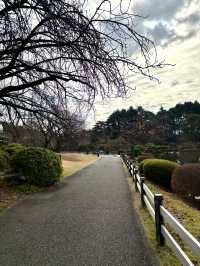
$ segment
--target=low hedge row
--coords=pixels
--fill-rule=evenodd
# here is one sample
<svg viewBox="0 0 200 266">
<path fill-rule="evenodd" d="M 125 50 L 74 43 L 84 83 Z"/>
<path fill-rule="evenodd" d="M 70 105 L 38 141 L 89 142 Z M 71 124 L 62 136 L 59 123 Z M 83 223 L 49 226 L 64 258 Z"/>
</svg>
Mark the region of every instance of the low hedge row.
<svg viewBox="0 0 200 266">
<path fill-rule="evenodd" d="M 194 197 L 200 196 L 200 163 L 195 163 L 180 165 L 172 161 L 160 159 L 146 159 L 139 163 L 139 171 L 140 175 L 144 175 L 147 179 L 152 181 L 169 189 L 171 189 L 175 192 L 185 197 L 195 198 Z"/>
<path fill-rule="evenodd" d="M 148 160 L 152 160 L 150 159 L 146 159 L 142 160 L 139 164 L 139 169 L 138 167 L 139 173 L 142 177 L 144 174 L 144 165 Z"/>
<path fill-rule="evenodd" d="M 169 189 L 171 189 L 171 180 L 173 172 L 179 165 L 176 163 L 171 161 L 159 159 L 147 159 L 140 163 L 141 165 L 139 166 L 140 170 L 148 180 L 150 180 Z"/>
</svg>

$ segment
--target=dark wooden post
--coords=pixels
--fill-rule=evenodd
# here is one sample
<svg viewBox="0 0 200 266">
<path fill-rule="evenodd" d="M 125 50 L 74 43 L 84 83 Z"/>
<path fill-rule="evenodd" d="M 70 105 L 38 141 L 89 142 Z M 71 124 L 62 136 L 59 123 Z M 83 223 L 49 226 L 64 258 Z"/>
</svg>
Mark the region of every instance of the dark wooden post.
<svg viewBox="0 0 200 266">
<path fill-rule="evenodd" d="M 145 206 L 144 197 L 145 193 L 144 189 L 144 185 L 143 187 L 145 181 L 145 177 L 140 177 L 140 181 L 141 191 L 141 201 L 143 208 Z"/>
<path fill-rule="evenodd" d="M 160 212 L 160 206 L 162 206 L 163 202 L 163 196 L 160 194 L 155 194 L 154 196 L 155 212 L 155 216 L 156 232 L 156 238 L 159 245 L 163 246 L 164 244 L 164 238 L 161 231 L 161 225 L 163 224 L 163 220 L 162 216 Z"/>
<path fill-rule="evenodd" d="M 138 172 L 135 166 L 134 169 L 134 175 L 135 189 L 136 193 L 138 191 L 137 184 L 137 174 Z"/>
<path fill-rule="evenodd" d="M 133 175 L 133 163 L 131 161 L 130 168 L 130 173 L 132 177 Z"/>
<path fill-rule="evenodd" d="M 135 182 L 135 164 L 133 162 L 133 180 L 131 181 Z"/>
</svg>

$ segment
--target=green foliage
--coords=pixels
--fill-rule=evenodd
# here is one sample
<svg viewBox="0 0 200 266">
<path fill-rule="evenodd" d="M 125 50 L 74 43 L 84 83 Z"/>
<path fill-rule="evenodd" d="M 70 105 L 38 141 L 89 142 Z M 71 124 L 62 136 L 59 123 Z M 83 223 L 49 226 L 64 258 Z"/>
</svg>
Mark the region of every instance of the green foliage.
<svg viewBox="0 0 200 266">
<path fill-rule="evenodd" d="M 133 144 L 131 151 L 131 157 L 134 158 L 138 156 L 143 152 L 153 153 L 156 158 L 164 157 L 170 159 L 172 154 L 167 153 L 177 149 L 171 145 L 183 142 L 184 141 L 189 141 L 200 142 L 200 103 L 196 102 L 186 102 L 183 104 L 177 104 L 175 107 L 168 110 L 161 108 L 159 112 L 155 114 L 140 107 L 134 109 L 131 107 L 127 110 L 116 111 L 104 122 L 99 121 L 90 132 L 90 142 L 95 144 L 96 146 L 103 143 L 110 143 L 111 140 L 120 138 L 124 138 L 129 145 L 123 147 L 123 151 L 127 153 L 127 152 Z M 143 146 L 139 145 L 141 142 Z M 133 140 L 133 135 L 134 137 L 134 143 Z"/>
<path fill-rule="evenodd" d="M 145 146 L 145 152 L 150 153 L 156 154 L 160 153 L 161 149 L 161 146 L 156 144 L 151 143 L 147 143 Z"/>
<path fill-rule="evenodd" d="M 142 162 L 143 160 L 148 159 L 154 158 L 154 155 L 151 153 L 144 153 L 140 155 L 140 157 L 139 155 L 137 159 L 138 163 Z"/>
<path fill-rule="evenodd" d="M 159 159 L 148 159 L 143 165 L 143 169 L 145 177 L 150 180 L 165 187 L 170 189 L 171 187 L 171 179 L 173 172 L 177 166 L 180 166 L 176 163 L 171 161 Z"/>
<path fill-rule="evenodd" d="M 185 136 L 188 140 L 196 142 L 200 141 L 200 114 L 197 114 L 193 113 L 195 114 L 190 114 L 186 115 L 185 120 L 183 124 L 183 131 Z"/>
<path fill-rule="evenodd" d="M 171 152 L 167 151 L 169 152 L 164 152 L 158 155 L 160 156 L 157 158 L 162 159 L 173 161 L 176 162 L 178 158 L 177 153 L 178 152 L 172 151 Z"/>
<path fill-rule="evenodd" d="M 40 190 L 40 188 L 38 186 L 32 185 L 28 183 L 22 183 L 24 184 L 20 184 L 13 186 L 14 191 L 24 194 L 29 194 L 33 193 L 41 191 Z"/>
<path fill-rule="evenodd" d="M 143 167 L 145 163 L 149 160 L 152 160 L 150 159 L 145 159 L 141 161 L 140 160 L 138 171 L 139 169 L 139 174 L 142 175 L 144 175 L 144 171 Z"/>
<path fill-rule="evenodd" d="M 21 144 L 17 143 L 10 143 L 12 144 L 5 145 L 3 148 L 3 150 L 7 152 L 11 157 L 13 156 L 18 152 L 23 150 L 24 148 L 25 150 L 25 146 Z"/>
<path fill-rule="evenodd" d="M 140 155 L 141 155 L 144 150 L 143 146 L 141 145 L 136 145 L 132 147 L 131 152 L 133 154 L 130 154 L 134 157 L 132 158 L 137 157 Z"/>
<path fill-rule="evenodd" d="M 9 156 L 7 152 L 3 150 L 0 150 L 0 171 L 4 171 L 8 169 L 9 167 Z"/>
<path fill-rule="evenodd" d="M 59 181 L 62 173 L 62 163 L 60 157 L 55 153 L 49 150 L 41 148 L 27 148 L 20 151 L 13 156 L 13 161 L 14 167 L 17 173 L 25 177 L 27 183 L 36 186 L 43 187 L 51 185 Z"/>
<path fill-rule="evenodd" d="M 194 163 L 190 164 L 187 164 L 177 167 L 174 172 L 172 177 L 171 184 L 173 191 L 187 197 L 189 195 L 193 197 L 196 196 L 200 196 L 200 164 L 198 163 Z"/>
</svg>

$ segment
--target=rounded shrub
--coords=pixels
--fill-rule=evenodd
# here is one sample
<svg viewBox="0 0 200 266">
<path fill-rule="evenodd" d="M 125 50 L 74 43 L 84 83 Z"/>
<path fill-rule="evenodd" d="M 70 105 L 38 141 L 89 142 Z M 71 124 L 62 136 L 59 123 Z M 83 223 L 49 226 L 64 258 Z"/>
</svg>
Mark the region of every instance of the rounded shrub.
<svg viewBox="0 0 200 266">
<path fill-rule="evenodd" d="M 137 159 L 138 163 L 142 162 L 143 160 L 148 159 L 155 158 L 155 156 L 151 153 L 144 153 L 140 155 L 140 157 L 139 155 Z"/>
<path fill-rule="evenodd" d="M 145 159 L 139 163 L 138 167 L 139 173 L 140 175 L 144 175 L 144 171 L 143 167 L 145 163 L 149 160 L 152 160 L 150 159 Z"/>
<path fill-rule="evenodd" d="M 171 161 L 159 159 L 148 159 L 143 165 L 143 171 L 146 178 L 154 182 L 167 188 L 171 189 L 171 179 L 173 172 L 179 165 L 176 163 Z"/>
<path fill-rule="evenodd" d="M 16 153 L 13 158 L 13 162 L 15 170 L 20 175 L 24 176 L 27 182 L 32 185 L 43 187 L 51 185 L 59 181 L 62 173 L 62 163 L 60 158 L 57 154 L 52 151 L 42 148 L 26 148 Z"/>
<path fill-rule="evenodd" d="M 8 169 L 9 167 L 9 156 L 7 152 L 3 150 L 0 150 L 0 171 L 4 171 Z"/>
<path fill-rule="evenodd" d="M 193 196 L 191 197 L 200 196 L 200 163 L 190 163 L 192 164 L 187 164 L 177 167 L 174 172 L 172 176 L 171 185 L 173 191 L 187 197 L 188 196 Z"/>
</svg>

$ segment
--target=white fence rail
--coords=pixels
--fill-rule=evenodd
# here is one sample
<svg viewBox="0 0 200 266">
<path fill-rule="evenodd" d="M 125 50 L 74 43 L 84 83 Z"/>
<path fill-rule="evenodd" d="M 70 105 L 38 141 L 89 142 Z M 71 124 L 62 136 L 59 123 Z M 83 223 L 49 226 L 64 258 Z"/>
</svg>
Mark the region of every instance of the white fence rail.
<svg viewBox="0 0 200 266">
<path fill-rule="evenodd" d="M 142 205 L 146 206 L 152 218 L 155 222 L 156 230 L 156 236 L 157 240 L 160 245 L 164 245 L 164 241 L 169 245 L 176 254 L 183 266 L 190 266 L 194 265 L 164 225 L 167 224 L 174 230 L 176 234 L 189 245 L 192 251 L 200 258 L 200 242 L 187 230 L 184 227 L 162 204 L 163 198 L 161 194 L 156 194 L 154 195 L 145 183 L 145 178 L 139 176 L 137 166 L 125 155 L 121 155 L 122 158 L 128 169 L 130 174 L 133 178 L 135 185 L 135 189 L 140 193 Z"/>
</svg>

